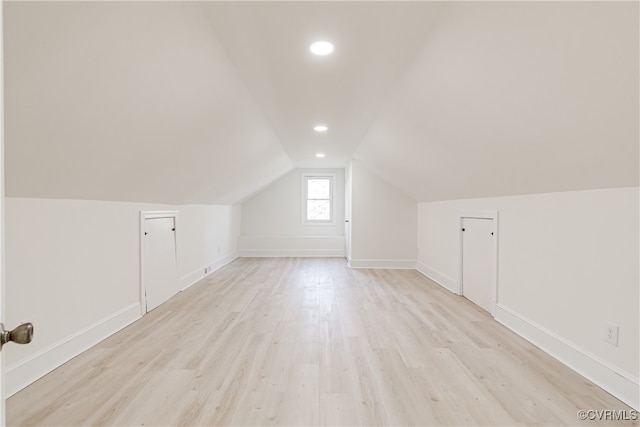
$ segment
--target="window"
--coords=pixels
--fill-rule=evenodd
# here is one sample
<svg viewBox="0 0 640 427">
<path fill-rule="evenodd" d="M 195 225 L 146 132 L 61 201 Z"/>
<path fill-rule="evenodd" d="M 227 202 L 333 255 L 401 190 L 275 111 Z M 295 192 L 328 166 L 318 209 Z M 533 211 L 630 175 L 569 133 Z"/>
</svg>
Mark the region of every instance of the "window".
<svg viewBox="0 0 640 427">
<path fill-rule="evenodd" d="M 333 224 L 333 211 L 334 175 L 302 175 L 303 196 L 302 219 L 304 224 Z"/>
</svg>

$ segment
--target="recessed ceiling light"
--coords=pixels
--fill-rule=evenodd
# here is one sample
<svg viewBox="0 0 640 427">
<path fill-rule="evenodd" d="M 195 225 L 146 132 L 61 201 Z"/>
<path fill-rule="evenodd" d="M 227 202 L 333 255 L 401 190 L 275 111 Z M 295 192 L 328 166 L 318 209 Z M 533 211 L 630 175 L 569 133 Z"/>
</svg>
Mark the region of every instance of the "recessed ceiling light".
<svg viewBox="0 0 640 427">
<path fill-rule="evenodd" d="M 310 45 L 310 50 L 313 54 L 322 56 L 327 55 L 333 52 L 334 48 L 333 44 L 329 42 L 325 41 L 316 41 Z"/>
<path fill-rule="evenodd" d="M 328 127 L 325 125 L 316 125 L 314 128 L 315 131 L 320 132 L 324 132 L 328 130 Z"/>
<path fill-rule="evenodd" d="M 325 154 L 323 153 L 317 153 L 316 156 L 318 158 L 324 158 L 325 156 Z"/>
</svg>

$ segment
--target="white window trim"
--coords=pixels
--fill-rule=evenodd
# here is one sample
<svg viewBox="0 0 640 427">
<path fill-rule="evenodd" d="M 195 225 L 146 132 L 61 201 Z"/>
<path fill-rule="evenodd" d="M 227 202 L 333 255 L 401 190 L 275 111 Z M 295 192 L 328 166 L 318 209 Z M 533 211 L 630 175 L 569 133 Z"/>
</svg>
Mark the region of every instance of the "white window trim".
<svg viewBox="0 0 640 427">
<path fill-rule="evenodd" d="M 325 226 L 327 225 L 332 226 L 336 225 L 335 209 L 336 179 L 336 174 L 326 173 L 301 173 L 301 204 L 300 208 L 301 216 L 301 225 Z M 307 179 L 322 178 L 331 179 L 331 192 L 330 196 L 331 212 L 330 211 L 331 219 L 329 220 L 308 220 L 306 216 L 307 198 Z"/>
</svg>

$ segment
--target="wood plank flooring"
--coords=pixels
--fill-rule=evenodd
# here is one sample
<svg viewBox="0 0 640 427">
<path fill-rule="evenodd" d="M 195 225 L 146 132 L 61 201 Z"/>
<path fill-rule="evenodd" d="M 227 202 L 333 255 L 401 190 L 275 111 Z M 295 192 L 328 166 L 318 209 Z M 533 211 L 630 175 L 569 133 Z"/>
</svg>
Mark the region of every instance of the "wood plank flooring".
<svg viewBox="0 0 640 427">
<path fill-rule="evenodd" d="M 185 425 L 579 425 L 639 425 L 628 422 L 580 421 L 576 414 L 579 409 L 632 409 L 494 321 L 491 317 L 462 297 L 454 295 L 412 270 L 350 270 L 343 259 L 280 258 L 276 259 L 240 258 L 180 294 L 130 326 L 77 357 L 7 400 L 7 425 Z"/>
</svg>

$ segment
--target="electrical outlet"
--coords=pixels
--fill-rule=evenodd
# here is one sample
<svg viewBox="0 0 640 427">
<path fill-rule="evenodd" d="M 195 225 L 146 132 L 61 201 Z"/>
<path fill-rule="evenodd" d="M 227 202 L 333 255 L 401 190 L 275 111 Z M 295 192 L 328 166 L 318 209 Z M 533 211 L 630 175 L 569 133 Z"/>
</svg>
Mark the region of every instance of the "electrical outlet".
<svg viewBox="0 0 640 427">
<path fill-rule="evenodd" d="M 605 323 L 605 333 L 604 340 L 609 343 L 615 346 L 619 345 L 618 344 L 618 333 L 619 327 L 616 325 L 606 322 Z"/>
<path fill-rule="evenodd" d="M 206 267 L 205 266 L 204 271 L 205 276 L 207 274 L 209 270 L 208 267 Z"/>
</svg>

